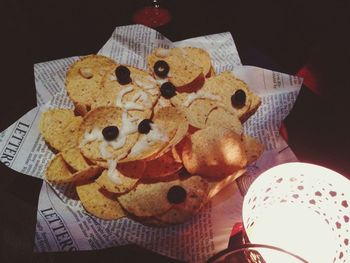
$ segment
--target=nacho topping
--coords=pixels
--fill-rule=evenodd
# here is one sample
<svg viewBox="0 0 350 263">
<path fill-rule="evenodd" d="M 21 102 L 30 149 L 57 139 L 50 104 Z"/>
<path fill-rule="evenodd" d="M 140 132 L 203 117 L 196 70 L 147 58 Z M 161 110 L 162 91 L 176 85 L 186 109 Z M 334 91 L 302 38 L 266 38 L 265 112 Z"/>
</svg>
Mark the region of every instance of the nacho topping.
<svg viewBox="0 0 350 263">
<path fill-rule="evenodd" d="M 133 76 L 134 82 L 135 84 L 140 87 L 144 89 L 148 92 L 153 95 L 155 95 L 158 93 L 157 88 L 157 82 L 153 77 L 149 76 L 145 77 L 147 78 L 138 79 L 138 78 L 136 75 L 134 78 Z"/>
<path fill-rule="evenodd" d="M 231 100 L 232 106 L 236 108 L 240 108 L 244 106 L 246 101 L 246 93 L 241 89 L 239 89 L 231 96 Z"/>
<path fill-rule="evenodd" d="M 138 132 L 142 134 L 148 134 L 150 132 L 151 128 L 151 123 L 154 123 L 149 119 L 145 119 L 141 121 L 138 126 Z"/>
<path fill-rule="evenodd" d="M 170 82 L 166 82 L 162 84 L 160 90 L 161 94 L 164 98 L 169 99 L 175 96 L 176 94 L 176 89 L 174 85 Z"/>
<path fill-rule="evenodd" d="M 154 65 L 154 67 L 153 68 L 156 75 L 161 78 L 166 78 L 168 75 L 170 67 L 169 66 L 167 62 L 163 60 L 158 60 Z"/>
<path fill-rule="evenodd" d="M 116 100 L 116 106 L 127 110 L 140 110 L 149 109 L 153 106 L 149 96 L 145 91 L 140 90 L 135 93 L 131 99 L 131 100 L 124 103 L 122 101 L 123 97 L 128 93 L 133 91 L 135 89 L 131 86 L 128 86 L 124 88 L 118 93 Z M 140 101 L 140 103 L 137 102 Z"/>
<path fill-rule="evenodd" d="M 176 185 L 170 188 L 167 194 L 167 198 L 170 203 L 179 204 L 185 201 L 186 199 L 187 193 L 185 189 L 182 186 Z"/>
<path fill-rule="evenodd" d="M 168 78 L 163 78 L 165 79 L 156 79 L 157 84 L 161 85 L 167 82 L 169 82 Z"/>
<path fill-rule="evenodd" d="M 151 128 L 150 132 L 143 137 L 138 140 L 131 150 L 131 151 L 129 155 L 131 157 L 136 156 L 140 154 L 145 151 L 148 147 L 152 146 L 155 142 L 159 141 L 163 141 L 165 142 L 169 140 L 168 136 L 167 135 L 160 127 L 153 123 L 150 123 Z"/>
<path fill-rule="evenodd" d="M 98 141 L 103 140 L 103 136 L 101 130 L 97 128 L 95 128 L 89 132 L 86 132 L 84 135 L 84 137 L 80 144 L 80 148 L 81 148 L 86 144 L 93 141 L 98 140 Z"/>
<path fill-rule="evenodd" d="M 134 96 L 132 98 L 132 102 L 135 102 L 139 100 L 143 105 L 144 107 L 149 109 L 152 108 L 152 102 L 151 102 L 147 93 L 141 90 L 134 94 Z"/>
<path fill-rule="evenodd" d="M 128 115 L 126 111 L 123 111 L 122 116 L 122 126 L 119 132 L 119 134 L 116 140 L 110 141 L 109 143 L 114 149 L 118 149 L 123 147 L 126 141 L 126 139 L 128 135 L 136 132 L 137 130 L 137 126 L 132 120 L 128 118 Z"/>
<path fill-rule="evenodd" d="M 215 101 L 219 101 L 221 98 L 221 97 L 217 95 L 213 95 L 212 93 L 201 90 L 194 92 L 189 94 L 186 99 L 183 103 L 184 106 L 187 107 L 191 105 L 193 101 L 197 100 L 198 99 L 207 99 Z"/>
<path fill-rule="evenodd" d="M 102 130 L 102 132 L 103 136 L 106 141 L 110 141 L 113 140 L 118 137 L 119 131 L 118 127 L 116 126 L 108 126 L 106 127 Z"/>
<path fill-rule="evenodd" d="M 118 107 L 123 108 L 123 106 L 122 99 L 124 95 L 128 93 L 133 91 L 133 87 L 132 86 L 128 86 L 124 88 L 118 93 L 115 104 Z"/>
<path fill-rule="evenodd" d="M 159 48 L 158 48 L 155 53 L 156 56 L 164 58 L 169 56 L 170 55 L 170 51 L 169 49 Z"/>
<path fill-rule="evenodd" d="M 99 150 L 101 155 L 104 159 L 108 159 L 111 158 L 112 154 L 109 152 L 107 148 L 109 144 L 107 143 L 109 142 L 103 141 L 99 144 Z"/>
<path fill-rule="evenodd" d="M 89 79 L 93 77 L 93 72 L 91 68 L 87 67 L 83 67 L 79 69 L 79 73 L 82 74 L 80 75 L 87 79 Z"/>
<path fill-rule="evenodd" d="M 116 184 L 120 184 L 121 183 L 120 174 L 118 170 L 116 169 L 117 165 L 117 160 L 109 160 L 107 161 L 108 165 L 108 170 L 107 174 L 109 179 L 114 183 Z"/>
<path fill-rule="evenodd" d="M 121 66 L 123 65 L 119 66 L 115 69 L 115 73 L 117 80 L 119 84 L 124 85 L 131 83 L 132 79 L 131 81 L 130 74 L 130 70 L 125 66 Z"/>
<path fill-rule="evenodd" d="M 157 103 L 157 105 L 160 107 L 158 108 L 169 107 L 171 106 L 170 101 L 162 97 L 160 97 Z"/>
</svg>

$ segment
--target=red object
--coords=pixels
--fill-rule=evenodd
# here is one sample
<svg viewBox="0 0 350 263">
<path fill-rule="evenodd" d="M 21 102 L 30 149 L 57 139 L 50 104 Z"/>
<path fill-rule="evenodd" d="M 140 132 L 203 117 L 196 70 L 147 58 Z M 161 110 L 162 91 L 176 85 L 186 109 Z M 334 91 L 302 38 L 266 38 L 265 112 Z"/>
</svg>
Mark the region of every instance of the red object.
<svg viewBox="0 0 350 263">
<path fill-rule="evenodd" d="M 243 223 L 239 222 L 240 223 L 236 223 L 233 227 L 231 231 L 231 235 L 230 235 L 231 237 L 234 236 L 243 230 Z"/>
<path fill-rule="evenodd" d="M 280 134 L 284 140 L 288 143 L 288 132 L 284 122 L 283 120 L 282 122 L 279 130 Z"/>
<path fill-rule="evenodd" d="M 319 90 L 317 81 L 315 77 L 310 68 L 306 65 L 298 71 L 297 76 L 301 77 L 305 80 L 303 80 L 303 84 L 309 88 L 310 90 L 319 95 L 320 95 L 320 91 Z"/>
<path fill-rule="evenodd" d="M 156 28 L 166 24 L 170 22 L 172 17 L 171 16 L 170 12 L 168 10 L 161 7 L 156 7 L 148 6 L 150 7 L 145 7 L 136 11 L 133 16 L 133 22 L 137 24 L 141 24 L 149 27 Z"/>
</svg>

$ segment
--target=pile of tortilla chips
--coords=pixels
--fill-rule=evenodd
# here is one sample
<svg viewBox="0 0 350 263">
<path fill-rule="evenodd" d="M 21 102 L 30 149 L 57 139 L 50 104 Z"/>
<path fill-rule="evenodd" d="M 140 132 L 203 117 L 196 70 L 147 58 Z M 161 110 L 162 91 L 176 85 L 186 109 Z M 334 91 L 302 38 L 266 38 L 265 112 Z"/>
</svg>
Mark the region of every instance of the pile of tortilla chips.
<svg viewBox="0 0 350 263">
<path fill-rule="evenodd" d="M 157 49 L 148 58 L 150 69 L 146 71 L 129 66 L 121 65 L 107 57 L 96 55 L 86 56 L 71 65 L 66 77 L 66 91 L 75 106 L 74 110 L 66 109 L 51 109 L 42 113 L 39 128 L 43 137 L 55 154 L 46 170 L 46 178 L 49 182 L 58 184 L 75 183 L 77 193 L 85 209 L 96 217 L 104 219 L 116 219 L 127 216 L 146 224 L 161 226 L 181 223 L 189 219 L 195 214 L 218 192 L 245 172 L 246 166 L 254 161 L 261 155 L 263 148 L 259 142 L 243 133 L 242 122 L 251 116 L 260 105 L 260 99 L 249 90 L 246 84 L 228 72 L 215 75 L 210 63 L 210 57 L 205 51 L 197 48 L 169 49 Z M 175 85 L 171 82 L 182 84 Z"/>
</svg>

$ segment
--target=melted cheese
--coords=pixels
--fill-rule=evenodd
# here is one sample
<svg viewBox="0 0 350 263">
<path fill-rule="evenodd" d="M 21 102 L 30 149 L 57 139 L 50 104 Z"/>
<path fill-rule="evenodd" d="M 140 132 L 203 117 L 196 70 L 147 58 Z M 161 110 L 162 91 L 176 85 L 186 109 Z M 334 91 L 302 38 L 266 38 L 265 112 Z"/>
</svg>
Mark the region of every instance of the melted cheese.
<svg viewBox="0 0 350 263">
<path fill-rule="evenodd" d="M 148 94 L 145 92 L 141 90 L 137 92 L 136 92 L 133 97 L 132 100 L 134 102 L 138 101 L 139 100 L 140 100 L 144 107 L 148 108 L 149 109 L 153 107 L 151 106 L 153 106 Z"/>
<path fill-rule="evenodd" d="M 103 136 L 101 130 L 97 128 L 95 128 L 90 132 L 85 132 L 84 137 L 79 146 L 81 148 L 87 144 L 88 143 L 97 140 L 103 140 Z"/>
<path fill-rule="evenodd" d="M 112 81 L 116 81 L 117 79 L 115 75 L 113 74 L 112 76 L 112 73 L 109 77 L 109 80 Z"/>
<path fill-rule="evenodd" d="M 135 102 L 129 101 L 125 103 L 123 108 L 127 110 L 141 110 L 141 111 L 145 109 L 144 106 L 137 103 Z"/>
<path fill-rule="evenodd" d="M 128 93 L 133 91 L 133 87 L 132 86 L 128 86 L 124 88 L 118 93 L 115 104 L 118 107 L 123 108 L 123 105 L 122 100 L 124 95 Z"/>
<path fill-rule="evenodd" d="M 157 84 L 161 85 L 160 86 L 164 83 L 169 81 L 168 78 L 163 78 L 165 79 L 156 79 Z"/>
<path fill-rule="evenodd" d="M 137 119 L 134 119 L 132 120 L 128 118 L 128 113 L 125 111 L 123 111 L 122 116 L 122 125 L 119 131 L 118 137 L 114 140 L 109 142 L 109 145 L 111 145 L 113 149 L 119 149 L 121 148 L 125 145 L 127 136 L 131 134 L 136 132 L 138 128 L 137 124 L 134 121 Z"/>
<path fill-rule="evenodd" d="M 108 160 L 107 162 L 108 166 L 108 170 L 107 173 L 108 177 L 113 183 L 117 184 L 121 184 L 122 182 L 121 180 L 119 171 L 115 168 L 117 168 L 117 160 Z"/>
<path fill-rule="evenodd" d="M 141 154 L 147 150 L 148 148 L 153 146 L 155 142 L 161 141 L 165 142 L 169 140 L 169 139 L 166 133 L 161 128 L 156 125 L 151 123 L 151 129 L 149 133 L 142 136 L 140 138 L 131 150 L 129 156 L 132 157 L 137 156 Z"/>
<path fill-rule="evenodd" d="M 150 108 L 152 107 L 152 103 L 147 93 L 141 90 L 137 91 L 133 96 L 130 101 L 126 101 L 125 103 L 122 102 L 124 95 L 134 90 L 132 86 L 128 86 L 121 90 L 118 94 L 116 100 L 116 106 L 127 110 L 143 110 L 146 108 Z M 138 101 L 142 102 L 141 103 L 141 104 L 137 102 Z"/>
<path fill-rule="evenodd" d="M 170 49 L 160 48 L 158 48 L 157 50 L 156 48 L 155 55 L 158 57 L 164 58 L 169 56 L 171 52 Z"/>
<path fill-rule="evenodd" d="M 166 107 L 171 106 L 171 105 L 170 101 L 162 97 L 160 97 L 158 101 L 159 108 L 163 108 Z"/>
<path fill-rule="evenodd" d="M 143 76 L 136 75 L 132 77 L 135 84 L 140 87 L 142 88 L 152 95 L 157 95 L 159 92 L 157 85 L 157 81 L 151 76 L 149 75 L 145 77 Z"/>
<path fill-rule="evenodd" d="M 146 83 L 140 80 L 136 79 L 135 81 L 134 79 L 135 84 L 142 88 L 146 89 L 146 90 L 150 89 L 154 89 L 154 86 L 156 86 L 152 83 Z"/>
<path fill-rule="evenodd" d="M 109 152 L 107 146 L 108 148 L 108 142 L 106 141 L 102 141 L 99 145 L 99 149 L 101 156 L 105 159 L 111 158 L 112 156 L 113 155 Z"/>
<path fill-rule="evenodd" d="M 196 92 L 194 92 L 189 94 L 184 102 L 183 101 L 183 106 L 187 107 L 191 105 L 195 100 L 203 98 L 205 99 L 214 100 L 220 100 L 221 98 L 220 96 L 212 94 L 213 93 L 202 91 L 204 90 L 200 90 Z"/>
</svg>

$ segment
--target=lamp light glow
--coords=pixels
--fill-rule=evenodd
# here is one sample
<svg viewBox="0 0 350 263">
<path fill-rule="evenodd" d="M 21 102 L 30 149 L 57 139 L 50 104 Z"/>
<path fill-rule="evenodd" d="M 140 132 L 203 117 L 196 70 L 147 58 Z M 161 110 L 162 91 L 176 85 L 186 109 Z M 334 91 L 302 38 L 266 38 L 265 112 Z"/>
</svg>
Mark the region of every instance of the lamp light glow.
<svg viewBox="0 0 350 263">
<path fill-rule="evenodd" d="M 350 181 L 336 172 L 320 166 L 303 163 L 287 163 L 270 169 L 259 176 L 250 187 L 243 203 L 243 223 L 250 242 L 254 244 L 264 244 L 278 247 L 301 257 L 311 263 L 350 262 L 350 249 L 349 245 L 350 235 L 349 211 L 350 197 Z M 279 258 L 281 255 L 271 254 L 267 251 L 260 251 L 267 263 L 283 262 L 290 263 L 294 262 Z"/>
</svg>

